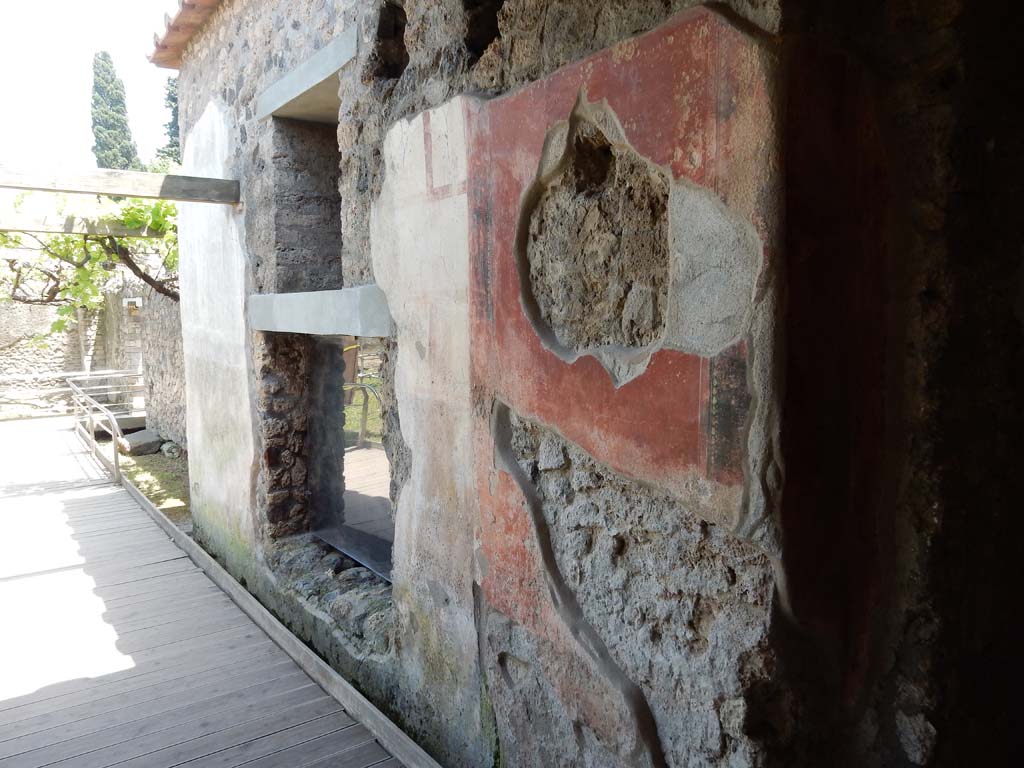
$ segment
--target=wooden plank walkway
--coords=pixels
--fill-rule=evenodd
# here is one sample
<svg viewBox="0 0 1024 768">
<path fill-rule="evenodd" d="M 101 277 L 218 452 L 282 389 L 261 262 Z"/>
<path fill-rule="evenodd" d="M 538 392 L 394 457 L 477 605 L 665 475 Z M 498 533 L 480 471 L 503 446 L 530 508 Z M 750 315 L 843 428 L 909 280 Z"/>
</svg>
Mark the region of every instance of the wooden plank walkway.
<svg viewBox="0 0 1024 768">
<path fill-rule="evenodd" d="M 369 732 L 320 687 L 206 576 L 120 486 L 111 485 L 69 432 L 50 421 L 0 423 L 0 768 L 103 768 L 107 766 L 151 768 L 248 766 L 252 768 L 396 768 L 400 765 Z"/>
<path fill-rule="evenodd" d="M 345 524 L 370 535 L 375 536 L 393 544 L 394 538 L 394 524 L 391 514 L 390 489 L 390 464 L 383 448 L 370 447 L 350 449 L 344 453 L 345 496 Z"/>
</svg>

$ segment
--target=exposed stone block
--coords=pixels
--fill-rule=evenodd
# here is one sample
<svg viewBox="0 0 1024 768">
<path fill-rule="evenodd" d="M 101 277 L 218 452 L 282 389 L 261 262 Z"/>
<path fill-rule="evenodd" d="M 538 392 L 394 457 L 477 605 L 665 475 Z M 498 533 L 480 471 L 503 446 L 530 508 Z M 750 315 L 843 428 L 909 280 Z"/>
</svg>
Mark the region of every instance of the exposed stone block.
<svg viewBox="0 0 1024 768">
<path fill-rule="evenodd" d="M 171 441 L 166 441 L 160 447 L 160 452 L 165 456 L 169 458 L 179 458 L 182 454 L 182 447 L 176 443 Z"/>
<path fill-rule="evenodd" d="M 139 431 L 125 435 L 119 441 L 118 447 L 121 453 L 132 455 L 145 455 L 159 452 L 164 442 L 163 438 L 153 430 L 144 429 Z"/>
</svg>

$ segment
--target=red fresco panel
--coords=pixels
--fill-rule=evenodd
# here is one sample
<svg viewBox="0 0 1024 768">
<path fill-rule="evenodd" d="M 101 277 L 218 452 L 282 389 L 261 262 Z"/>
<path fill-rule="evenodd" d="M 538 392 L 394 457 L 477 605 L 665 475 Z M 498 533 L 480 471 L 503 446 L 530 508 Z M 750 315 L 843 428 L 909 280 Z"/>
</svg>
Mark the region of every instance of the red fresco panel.
<svg viewBox="0 0 1024 768">
<path fill-rule="evenodd" d="M 523 416 L 541 422 L 621 474 L 672 492 L 695 473 L 739 492 L 743 480 L 742 449 L 746 415 L 745 346 L 741 343 L 711 360 L 671 350 L 657 351 L 642 375 L 617 388 L 599 360 L 587 355 L 569 364 L 544 347 L 521 305 L 515 246 L 522 197 L 536 175 L 546 134 L 554 124 L 568 118 L 582 89 L 591 103 L 605 100 L 620 121 L 633 148 L 674 175 L 718 191 L 721 176 L 745 171 L 731 166 L 732 119 L 737 99 L 768 99 L 762 71 L 738 64 L 752 60 L 737 53 L 756 44 L 714 12 L 699 8 L 681 14 L 655 30 L 566 67 L 524 89 L 483 105 L 469 127 L 469 163 L 472 366 L 478 425 L 477 477 L 481 501 L 483 553 L 490 566 L 488 598 L 504 611 L 536 626 L 536 616 L 522 616 L 525 580 L 537 579 L 524 564 L 522 535 L 508 519 L 523 502 L 514 484 L 495 479 L 487 421 L 490 401 L 498 399 Z"/>
</svg>

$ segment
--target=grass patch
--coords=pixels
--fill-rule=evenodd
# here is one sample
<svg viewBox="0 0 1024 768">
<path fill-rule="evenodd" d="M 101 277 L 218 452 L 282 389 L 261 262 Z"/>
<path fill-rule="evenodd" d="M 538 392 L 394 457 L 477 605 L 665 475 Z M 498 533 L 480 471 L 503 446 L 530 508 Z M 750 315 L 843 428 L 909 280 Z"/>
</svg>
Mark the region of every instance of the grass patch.
<svg viewBox="0 0 1024 768">
<path fill-rule="evenodd" d="M 191 522 L 190 510 L 188 466 L 186 457 L 171 458 L 159 453 L 139 456 L 120 456 L 120 469 L 136 487 L 159 509 L 178 526 Z"/>
<path fill-rule="evenodd" d="M 356 390 L 353 395 L 353 400 L 352 404 L 345 406 L 345 447 L 355 446 L 358 439 L 364 395 L 369 395 L 369 404 L 367 418 L 366 439 L 378 443 L 382 442 L 383 430 L 382 414 L 380 404 L 376 397 L 364 390 Z M 361 383 L 370 385 L 379 391 L 380 381 L 377 377 L 369 377 L 361 379 Z"/>
</svg>

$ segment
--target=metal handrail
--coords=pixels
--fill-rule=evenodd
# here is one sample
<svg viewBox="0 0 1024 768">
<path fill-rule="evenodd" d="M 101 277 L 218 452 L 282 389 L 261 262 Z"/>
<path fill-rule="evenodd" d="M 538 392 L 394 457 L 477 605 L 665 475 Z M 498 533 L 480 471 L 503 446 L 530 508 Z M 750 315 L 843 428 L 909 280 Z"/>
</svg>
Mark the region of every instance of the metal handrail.
<svg viewBox="0 0 1024 768">
<path fill-rule="evenodd" d="M 124 395 L 142 394 L 145 390 L 141 373 L 136 370 L 109 369 L 98 371 L 41 372 L 22 374 L 0 374 L 0 409 L 22 406 L 29 408 L 32 412 L 14 417 L 19 420 L 59 417 L 66 414 L 62 406 L 63 401 L 71 399 L 73 393 L 66 380 L 73 377 L 84 391 L 96 395 L 104 392 L 107 396 L 99 399 L 109 400 Z M 123 385 L 108 382 L 137 377 L 138 383 Z"/>
<path fill-rule="evenodd" d="M 129 374 L 113 375 L 104 372 L 83 376 L 66 378 L 66 382 L 72 393 L 75 415 L 75 431 L 84 441 L 94 457 L 111 471 L 116 482 L 120 482 L 121 476 L 119 457 L 119 446 L 124 437 L 115 415 L 108 406 L 100 402 L 88 392 L 89 387 L 82 387 L 79 382 L 100 378 L 105 379 L 135 377 L 141 376 L 137 371 Z M 109 461 L 100 449 L 96 436 L 97 426 L 106 430 L 112 437 L 113 459 Z M 131 390 L 136 385 L 129 385 L 123 391 Z M 106 419 L 106 427 L 101 423 L 103 419 Z M 97 420 L 97 412 L 101 418 Z"/>
<path fill-rule="evenodd" d="M 24 374 L 10 374 L 0 375 L 0 383 L 20 381 L 28 381 L 40 379 L 95 378 L 113 378 L 125 376 L 136 376 L 140 375 L 139 371 L 128 369 L 107 369 L 105 370 L 50 372 L 39 372 Z"/>
<path fill-rule="evenodd" d="M 357 447 L 361 448 L 367 446 L 366 434 L 369 404 L 369 396 L 367 392 L 372 393 L 377 400 L 379 406 L 382 408 L 382 403 L 380 395 L 376 388 L 371 385 L 359 382 L 351 382 L 343 384 L 343 390 L 350 390 L 357 389 L 362 391 L 363 397 L 360 421 L 360 426 L 357 441 Z"/>
</svg>

